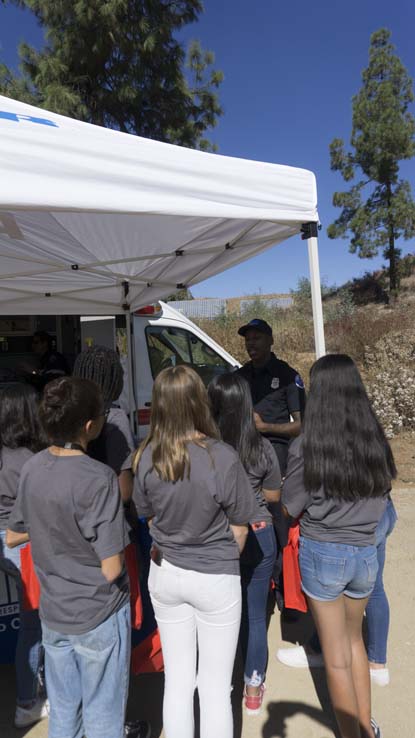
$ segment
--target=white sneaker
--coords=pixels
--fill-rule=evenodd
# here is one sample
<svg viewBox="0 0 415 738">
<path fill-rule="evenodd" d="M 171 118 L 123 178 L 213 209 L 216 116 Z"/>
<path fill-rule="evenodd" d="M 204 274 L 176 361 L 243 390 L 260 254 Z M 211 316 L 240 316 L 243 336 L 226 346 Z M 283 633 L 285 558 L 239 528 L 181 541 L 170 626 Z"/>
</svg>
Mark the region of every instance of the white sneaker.
<svg viewBox="0 0 415 738">
<path fill-rule="evenodd" d="M 380 727 L 374 718 L 371 718 L 371 726 L 374 732 L 375 738 L 382 738 L 382 735 Z"/>
<path fill-rule="evenodd" d="M 370 668 L 370 675 L 372 684 L 374 684 L 378 686 L 383 687 L 387 686 L 390 682 L 389 668 L 375 669 Z"/>
<path fill-rule="evenodd" d="M 323 658 L 321 654 L 315 653 L 307 650 L 302 646 L 297 646 L 295 647 L 278 649 L 276 656 L 280 662 L 290 667 L 297 668 L 319 668 L 324 667 Z"/>
<path fill-rule="evenodd" d="M 15 719 L 14 723 L 16 728 L 21 728 L 29 726 L 49 716 L 49 700 L 37 700 L 31 708 L 25 708 L 21 706 L 16 706 Z"/>
</svg>

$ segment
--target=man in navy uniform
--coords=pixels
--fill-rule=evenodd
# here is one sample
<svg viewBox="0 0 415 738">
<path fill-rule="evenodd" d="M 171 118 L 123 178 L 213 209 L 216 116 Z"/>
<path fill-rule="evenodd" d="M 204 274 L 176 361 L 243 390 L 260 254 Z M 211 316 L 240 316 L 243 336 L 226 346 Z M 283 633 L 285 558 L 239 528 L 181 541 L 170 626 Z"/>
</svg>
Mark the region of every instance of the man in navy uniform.
<svg viewBox="0 0 415 738">
<path fill-rule="evenodd" d="M 256 428 L 270 440 L 278 457 L 282 476 L 284 476 L 286 470 L 289 441 L 300 434 L 301 428 L 301 416 L 305 402 L 304 386 L 299 373 L 285 362 L 277 358 L 271 349 L 273 342 L 272 328 L 266 321 L 256 318 L 238 330 L 239 335 L 245 338 L 246 349 L 250 359 L 239 371 L 250 385 L 255 414 Z"/>
</svg>

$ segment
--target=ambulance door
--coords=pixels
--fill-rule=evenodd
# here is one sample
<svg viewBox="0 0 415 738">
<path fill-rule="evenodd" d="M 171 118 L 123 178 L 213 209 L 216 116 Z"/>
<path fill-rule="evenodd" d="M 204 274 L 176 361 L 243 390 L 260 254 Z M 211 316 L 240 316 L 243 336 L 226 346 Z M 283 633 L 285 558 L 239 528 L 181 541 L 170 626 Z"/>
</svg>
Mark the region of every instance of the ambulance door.
<svg viewBox="0 0 415 738">
<path fill-rule="evenodd" d="M 173 316 L 172 309 L 165 313 L 161 312 L 159 316 L 134 316 L 134 358 L 135 362 L 136 396 L 138 411 L 139 436 L 144 437 L 148 430 L 151 410 L 151 397 L 153 381 L 160 371 L 168 367 L 182 365 L 191 366 L 199 375 L 207 386 L 214 376 L 232 371 L 239 366 L 238 362 L 219 346 L 212 341 L 209 336 L 179 314 Z"/>
</svg>

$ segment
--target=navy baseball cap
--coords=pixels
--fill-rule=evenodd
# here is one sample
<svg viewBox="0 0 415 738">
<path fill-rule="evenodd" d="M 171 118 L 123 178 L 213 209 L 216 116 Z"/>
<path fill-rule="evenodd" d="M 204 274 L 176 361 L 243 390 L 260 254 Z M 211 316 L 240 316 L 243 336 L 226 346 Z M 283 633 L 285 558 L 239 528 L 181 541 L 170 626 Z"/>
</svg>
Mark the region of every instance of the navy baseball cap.
<svg viewBox="0 0 415 738">
<path fill-rule="evenodd" d="M 245 336 L 248 331 L 252 329 L 270 336 L 272 337 L 272 329 L 270 325 L 265 321 L 261 319 L 256 318 L 251 320 L 248 324 L 244 325 L 238 330 L 238 335 Z"/>
</svg>

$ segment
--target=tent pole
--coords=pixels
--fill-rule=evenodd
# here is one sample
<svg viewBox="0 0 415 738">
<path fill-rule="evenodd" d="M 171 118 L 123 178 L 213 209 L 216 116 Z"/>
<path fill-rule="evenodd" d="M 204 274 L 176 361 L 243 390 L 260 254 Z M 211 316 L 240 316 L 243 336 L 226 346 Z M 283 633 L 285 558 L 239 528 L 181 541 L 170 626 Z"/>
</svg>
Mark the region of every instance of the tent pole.
<svg viewBox="0 0 415 738">
<path fill-rule="evenodd" d="M 129 413 L 130 425 L 132 433 L 135 434 L 135 425 L 136 411 L 133 384 L 133 372 L 132 349 L 131 314 L 129 310 L 125 312 L 126 324 L 126 332 L 127 354 L 128 395 L 129 399 Z"/>
<path fill-rule="evenodd" d="M 318 241 L 317 237 L 318 227 L 317 223 L 312 222 L 302 225 L 302 238 L 307 239 L 308 249 L 312 306 L 314 329 L 316 359 L 318 359 L 326 353 L 325 343 L 323 314 L 321 292 L 320 274 L 318 252 Z"/>
</svg>

